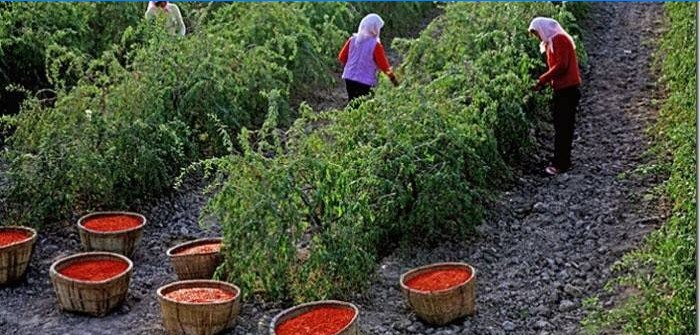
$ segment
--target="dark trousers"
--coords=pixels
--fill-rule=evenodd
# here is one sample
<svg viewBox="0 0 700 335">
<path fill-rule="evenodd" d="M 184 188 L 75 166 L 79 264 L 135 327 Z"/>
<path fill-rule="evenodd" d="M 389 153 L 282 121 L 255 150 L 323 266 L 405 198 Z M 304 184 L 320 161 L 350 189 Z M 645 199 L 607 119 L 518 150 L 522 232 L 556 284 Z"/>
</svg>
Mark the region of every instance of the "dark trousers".
<svg viewBox="0 0 700 335">
<path fill-rule="evenodd" d="M 569 169 L 571 165 L 571 156 L 572 144 L 574 136 L 575 120 L 575 116 L 581 95 L 579 87 L 577 86 L 554 91 L 552 105 L 553 120 L 555 132 L 554 154 L 553 165 L 561 171 L 565 171 Z"/>
<path fill-rule="evenodd" d="M 364 84 L 348 79 L 345 79 L 348 96 L 348 102 L 350 102 L 356 98 L 370 94 L 372 86 Z"/>
</svg>

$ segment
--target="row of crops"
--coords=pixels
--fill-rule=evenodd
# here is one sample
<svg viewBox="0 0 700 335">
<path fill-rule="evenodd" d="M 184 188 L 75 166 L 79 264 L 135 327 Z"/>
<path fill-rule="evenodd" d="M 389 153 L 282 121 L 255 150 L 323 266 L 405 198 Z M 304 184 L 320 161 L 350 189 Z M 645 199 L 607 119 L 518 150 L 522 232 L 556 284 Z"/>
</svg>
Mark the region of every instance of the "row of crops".
<svg viewBox="0 0 700 335">
<path fill-rule="evenodd" d="M 545 109 L 547 97 L 529 91 L 543 64 L 536 42 L 525 31 L 533 16 L 554 16 L 576 35 L 577 31 L 572 5 L 555 6 L 548 3 L 452 4 L 414 40 L 398 39 L 393 45 L 405 58 L 398 72 L 403 84 L 397 89 L 383 82 L 372 97 L 344 110 L 319 111 L 294 103 L 333 84 L 336 51 L 364 14 L 377 11 L 388 22 L 384 34 L 401 35 L 435 6 L 412 3 L 181 4 L 189 34 L 183 38 L 162 34 L 161 23 L 143 21 L 144 4 L 84 3 L 78 4 L 0 3 L 0 94 L 2 114 L 17 112 L 19 102 L 24 103 L 21 113 L 1 118 L 8 137 L 3 158 L 9 165 L 10 189 L 0 211 L 2 221 L 36 226 L 95 209 L 129 208 L 133 200 L 167 193 L 185 168 L 207 172 L 211 197 L 202 215 L 214 217 L 223 227 L 226 260 L 216 275 L 239 283 L 244 291 L 275 299 L 302 301 L 332 297 L 343 298 L 367 285 L 380 254 L 394 247 L 433 242 L 446 235 L 463 236 L 483 217 L 483 204 L 509 175 L 509 167 L 531 149 L 530 130 L 537 113 Z M 667 193 L 673 204 L 673 215 L 663 228 L 651 235 L 643 249 L 627 256 L 619 266 L 629 272 L 618 283 L 636 287 L 641 294 L 614 311 L 591 315 L 587 324 L 593 334 L 611 326 L 632 334 L 687 334 L 696 330 L 695 317 L 695 156 L 695 4 L 666 4 L 669 28 L 662 41 L 663 71 L 668 94 L 657 129 L 659 155 L 669 156 Z"/>
<path fill-rule="evenodd" d="M 237 139 L 241 146 L 240 152 L 200 163 L 203 169 L 213 172 L 212 197 L 204 213 L 215 217 L 223 226 L 226 260 L 217 273 L 223 278 L 235 279 L 245 292 L 256 292 L 272 298 L 286 298 L 303 301 L 332 297 L 345 297 L 369 284 L 378 256 L 392 247 L 435 241 L 441 236 L 466 234 L 482 217 L 483 203 L 498 185 L 509 177 L 509 166 L 527 151 L 530 126 L 536 111 L 543 111 L 546 98 L 532 93 L 533 78 L 543 64 L 537 45 L 527 33 L 527 24 L 532 17 L 542 15 L 555 17 L 576 33 L 574 16 L 563 7 L 542 3 L 492 4 L 459 3 L 446 5 L 443 14 L 429 25 L 416 40 L 396 40 L 394 46 L 406 56 L 399 72 L 404 84 L 397 89 L 383 82 L 371 98 L 349 108 L 318 113 L 303 106 L 299 118 L 285 131 L 279 130 L 282 106 L 272 105 L 262 128 L 257 131 L 242 130 Z"/>
<path fill-rule="evenodd" d="M 11 133 L 4 158 L 9 165 L 8 178 L 12 181 L 2 213 L 4 221 L 19 224 L 39 225 L 92 209 L 109 208 L 129 208 L 133 199 L 159 195 L 170 190 L 182 168 L 197 160 L 224 153 L 237 144 L 224 142 L 219 134 L 225 129 L 233 133 L 244 127 L 259 128 L 268 109 L 268 100 L 273 98 L 282 122 L 292 119 L 295 112 L 291 102 L 308 92 L 329 86 L 334 81 L 335 54 L 362 16 L 368 12 L 378 12 L 390 20 L 403 23 L 386 29 L 395 35 L 408 28 L 405 22 L 416 22 L 434 7 L 429 4 L 344 3 L 250 4 L 182 3 L 182 11 L 187 18 L 188 36 L 181 38 L 162 33 L 162 22 L 147 22 L 142 19 L 145 4 L 67 4 L 3 3 L 0 24 L 0 49 L 2 53 L 2 98 L 10 100 L 18 94 L 9 85 L 22 85 L 29 92 L 19 92 L 21 97 L 28 96 L 19 115 L 3 118 L 3 128 Z"/>
<path fill-rule="evenodd" d="M 224 232 L 226 260 L 217 275 L 236 280 L 246 292 L 299 301 L 330 297 L 343 297 L 366 286 L 380 252 L 401 245 L 430 242 L 444 235 L 465 235 L 483 216 L 483 204 L 500 182 L 509 179 L 509 166 L 531 149 L 531 122 L 545 107 L 548 97 L 531 93 L 534 75 L 542 71 L 542 56 L 525 27 L 534 16 L 554 16 L 576 34 L 575 20 L 568 7 L 542 3 L 492 4 L 452 4 L 414 40 L 396 39 L 392 46 L 404 55 L 404 63 L 398 71 L 403 83 L 397 90 L 383 81 L 373 97 L 344 110 L 314 112 L 308 105 L 292 103 L 333 83 L 336 51 L 365 12 L 379 12 L 387 21 L 385 32 L 397 34 L 435 8 L 431 5 L 366 3 L 270 4 L 183 4 L 183 13 L 189 13 L 187 37 L 181 38 L 162 33 L 162 22 L 141 21 L 142 9 L 135 5 L 63 4 L 50 11 L 32 4 L 3 4 L 4 9 L 34 13 L 35 24 L 30 18 L 3 26 L 3 52 L 11 52 L 6 40 L 42 54 L 31 72 L 47 81 L 37 80 L 19 115 L 2 118 L 11 133 L 4 156 L 9 166 L 10 189 L 2 211 L 3 221 L 36 226 L 95 209 L 129 208 L 134 200 L 167 193 L 186 167 L 207 171 L 212 196 L 202 215 L 216 217 Z M 116 21 L 123 29 L 101 27 L 94 17 L 116 15 L 125 10 L 134 18 Z M 89 44 L 92 33 L 105 37 L 99 46 Z M 74 16 L 74 20 L 56 21 L 50 15 Z"/>
<path fill-rule="evenodd" d="M 665 5 L 666 19 L 669 28 L 663 36 L 659 56 L 662 61 L 662 70 L 667 96 L 655 129 L 657 144 L 655 149 L 665 163 L 662 167 L 671 175 L 664 188 L 672 206 L 671 216 L 661 229 L 650 235 L 642 249 L 626 256 L 617 267 L 629 273 L 619 279 L 616 284 L 632 287 L 639 293 L 614 310 L 594 313 L 587 319 L 590 333 L 600 333 L 600 327 L 612 327 L 621 329 L 628 334 L 692 334 L 696 332 L 696 242 L 697 238 L 696 191 L 696 69 L 696 4 L 670 3 Z"/>
</svg>

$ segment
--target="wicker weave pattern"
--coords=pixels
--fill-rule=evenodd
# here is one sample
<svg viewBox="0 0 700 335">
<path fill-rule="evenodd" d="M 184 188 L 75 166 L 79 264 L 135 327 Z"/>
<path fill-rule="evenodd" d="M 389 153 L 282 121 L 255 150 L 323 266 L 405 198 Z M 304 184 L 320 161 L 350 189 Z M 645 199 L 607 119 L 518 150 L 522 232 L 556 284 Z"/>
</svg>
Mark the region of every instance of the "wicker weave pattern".
<svg viewBox="0 0 700 335">
<path fill-rule="evenodd" d="M 164 326 L 168 333 L 183 335 L 212 335 L 234 327 L 240 310 L 240 290 L 237 286 L 225 282 L 209 280 L 188 280 L 175 282 L 164 286 L 157 290 L 157 295 L 161 308 Z M 185 288 L 217 288 L 236 292 L 236 297 L 232 300 L 219 303 L 199 304 L 178 302 L 165 297 L 169 292 Z"/>
<path fill-rule="evenodd" d="M 220 252 L 206 253 L 202 254 L 180 255 L 176 254 L 185 249 L 215 242 L 222 242 L 222 238 L 205 238 L 180 244 L 168 250 L 167 254 L 176 273 L 179 280 L 204 279 L 211 279 L 218 266 L 222 263 L 222 257 Z"/>
<path fill-rule="evenodd" d="M 361 335 L 359 324 L 359 309 L 353 304 L 347 302 L 331 300 L 314 302 L 298 305 L 283 311 L 274 317 L 270 324 L 269 331 L 269 335 L 277 335 L 276 330 L 277 326 L 288 320 L 292 319 L 300 315 L 319 307 L 328 306 L 351 308 L 355 311 L 355 316 L 346 327 L 334 335 Z"/>
<path fill-rule="evenodd" d="M 118 253 L 128 257 L 132 257 L 139 242 L 142 236 L 143 228 L 147 221 L 144 216 L 136 213 L 114 211 L 116 212 L 94 212 L 80 218 L 78 221 L 79 234 L 83 248 L 87 251 L 102 251 Z M 82 224 L 87 220 L 96 216 L 103 216 L 106 215 L 127 215 L 139 217 L 142 221 L 141 225 L 135 228 L 119 232 L 98 232 L 86 229 Z"/>
<path fill-rule="evenodd" d="M 475 314 L 475 296 L 476 274 L 475 270 L 470 265 L 463 263 L 437 263 L 412 270 L 402 275 L 400 281 L 401 287 L 408 304 L 414 311 L 419 318 L 428 323 L 436 325 L 446 325 L 459 318 Z M 460 267 L 466 268 L 471 272 L 472 276 L 467 282 L 445 290 L 432 292 L 426 292 L 418 291 L 407 286 L 405 283 L 414 277 L 424 272 L 445 269 L 455 268 Z"/>
<path fill-rule="evenodd" d="M 133 263 L 127 258 L 119 254 L 104 252 L 89 252 L 74 255 L 58 260 L 51 266 L 50 273 L 51 280 L 60 306 L 63 310 L 82 313 L 97 316 L 103 316 L 118 306 L 122 304 L 126 297 L 132 273 Z M 73 263 L 86 260 L 115 259 L 126 261 L 129 265 L 125 272 L 113 278 L 98 282 L 91 282 L 76 280 L 59 274 L 60 270 Z"/>
<path fill-rule="evenodd" d="M 25 227 L 13 226 L 8 226 L 0 228 L 3 231 L 20 231 L 29 232 L 31 237 L 25 241 L 0 248 L 0 285 L 15 283 L 23 278 L 30 261 L 37 235 L 36 231 L 33 229 Z"/>
</svg>

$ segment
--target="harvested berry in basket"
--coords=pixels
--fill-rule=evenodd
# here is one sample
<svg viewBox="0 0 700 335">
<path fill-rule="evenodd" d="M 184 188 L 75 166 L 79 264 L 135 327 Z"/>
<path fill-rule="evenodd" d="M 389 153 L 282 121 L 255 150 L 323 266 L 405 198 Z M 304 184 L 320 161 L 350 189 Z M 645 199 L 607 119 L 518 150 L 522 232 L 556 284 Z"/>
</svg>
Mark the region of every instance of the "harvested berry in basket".
<svg viewBox="0 0 700 335">
<path fill-rule="evenodd" d="M 101 259 L 97 260 L 85 260 L 75 262 L 58 271 L 63 275 L 73 279 L 85 281 L 101 281 L 115 277 L 128 269 L 128 263 L 121 260 L 105 259 Z"/>
<path fill-rule="evenodd" d="M 16 230 L 8 230 L 6 231 L 0 231 L 0 247 L 2 247 L 17 243 L 26 240 L 32 236 L 28 232 Z"/>
<path fill-rule="evenodd" d="M 112 232 L 128 230 L 139 226 L 142 222 L 139 217 L 131 215 L 119 214 L 113 215 L 100 215 L 86 219 L 83 225 L 85 228 L 96 231 L 105 232 Z"/>
<path fill-rule="evenodd" d="M 355 315 L 355 310 L 343 307 L 319 307 L 291 319 L 285 321 L 275 328 L 276 335 L 333 335 L 344 329 L 353 319 Z"/>
<path fill-rule="evenodd" d="M 416 290 L 429 292 L 442 290 L 450 288 L 464 283 L 470 279 L 472 275 L 470 271 L 464 268 L 452 268 L 448 269 L 443 269 L 427 271 L 419 274 L 412 278 L 406 281 L 406 286 Z"/>
<path fill-rule="evenodd" d="M 221 248 L 221 242 L 213 242 L 185 248 L 177 252 L 176 255 L 185 255 L 202 254 L 206 253 L 219 252 Z"/>
<path fill-rule="evenodd" d="M 231 291 L 217 288 L 184 288 L 175 290 L 164 295 L 167 296 L 166 297 L 179 302 L 190 303 L 215 303 L 228 301 L 234 299 L 237 293 Z"/>
</svg>

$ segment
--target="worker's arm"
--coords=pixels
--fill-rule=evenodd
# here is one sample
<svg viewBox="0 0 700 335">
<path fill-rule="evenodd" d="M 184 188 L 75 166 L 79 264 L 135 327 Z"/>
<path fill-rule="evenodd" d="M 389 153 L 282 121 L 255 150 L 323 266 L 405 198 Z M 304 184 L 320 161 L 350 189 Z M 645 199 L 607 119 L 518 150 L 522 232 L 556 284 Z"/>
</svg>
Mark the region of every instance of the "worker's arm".
<svg viewBox="0 0 700 335">
<path fill-rule="evenodd" d="M 338 56 L 338 60 L 342 63 L 341 64 L 345 65 L 347 62 L 349 54 L 349 50 L 351 38 L 347 40 L 341 50 Z"/>
<path fill-rule="evenodd" d="M 145 14 L 145 18 L 148 19 L 149 19 L 155 16 L 155 7 L 149 7 L 146 12 Z"/>
<path fill-rule="evenodd" d="M 558 35 L 554 37 L 552 41 L 554 49 L 554 64 L 550 67 L 548 71 L 539 77 L 538 85 L 542 86 L 552 81 L 552 79 L 566 74 L 568 68 L 570 53 L 573 52 L 572 49 L 571 43 L 565 35 Z"/>
<path fill-rule="evenodd" d="M 398 82 L 393 72 L 389 62 L 386 56 L 385 51 L 381 43 L 377 42 L 377 44 L 374 50 L 374 59 L 379 69 L 389 77 L 394 85 L 398 86 Z"/>
<path fill-rule="evenodd" d="M 183 37 L 186 33 L 186 28 L 178 6 L 173 4 L 172 7 L 173 13 L 175 16 L 177 23 L 177 33 Z"/>
</svg>

